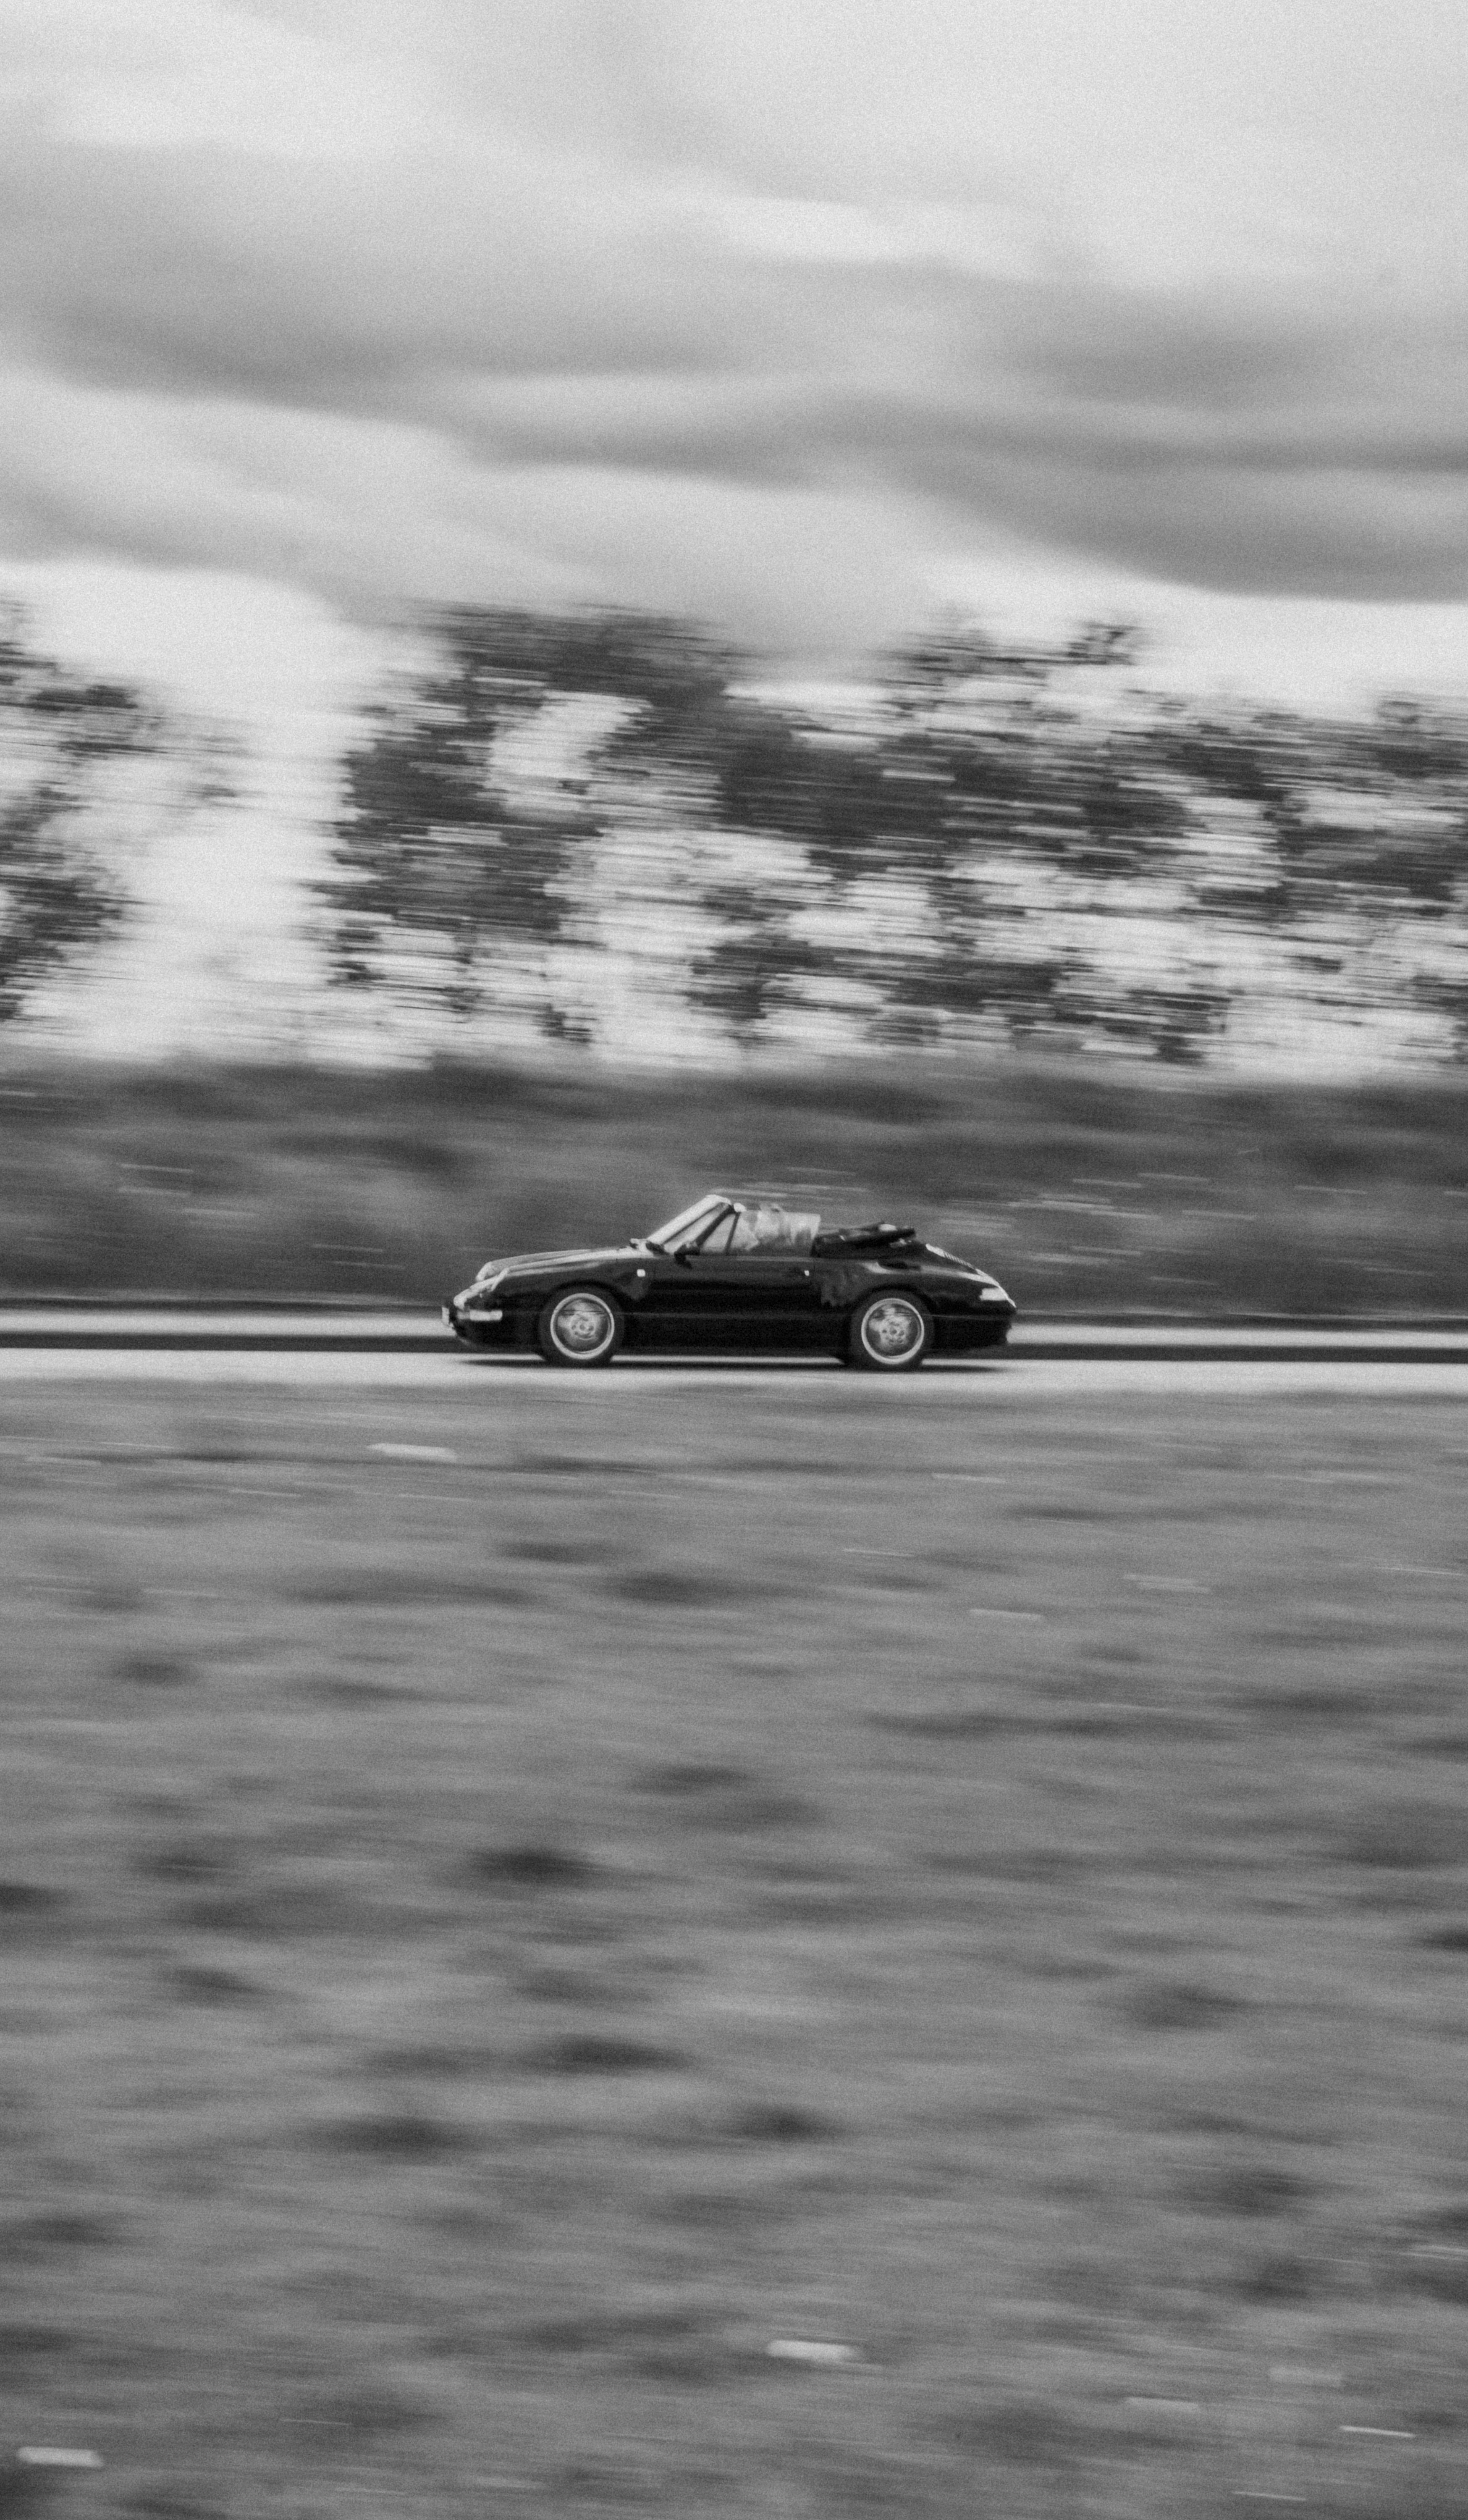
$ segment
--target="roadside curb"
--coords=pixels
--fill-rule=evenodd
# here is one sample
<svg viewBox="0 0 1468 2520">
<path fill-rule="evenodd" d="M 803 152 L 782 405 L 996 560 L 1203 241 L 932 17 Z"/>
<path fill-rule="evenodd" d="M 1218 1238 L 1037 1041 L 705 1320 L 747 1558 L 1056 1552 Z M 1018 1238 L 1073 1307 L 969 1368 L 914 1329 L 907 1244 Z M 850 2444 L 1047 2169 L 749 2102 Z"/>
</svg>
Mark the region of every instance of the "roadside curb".
<svg viewBox="0 0 1468 2520">
<path fill-rule="evenodd" d="M 1441 1334 L 1430 1340 L 1386 1334 L 1367 1338 L 1321 1333 L 1308 1339 L 1286 1333 L 1268 1338 L 1246 1333 L 1230 1338 L 1199 1333 L 1164 1337 L 1153 1334 L 1112 1337 L 1099 1333 L 1057 1338 L 1044 1334 L 1011 1338 L 1003 1352 L 1031 1362 L 1092 1362 L 1096 1361 L 1332 1364 L 1435 1365 L 1468 1364 L 1468 1335 Z"/>
</svg>

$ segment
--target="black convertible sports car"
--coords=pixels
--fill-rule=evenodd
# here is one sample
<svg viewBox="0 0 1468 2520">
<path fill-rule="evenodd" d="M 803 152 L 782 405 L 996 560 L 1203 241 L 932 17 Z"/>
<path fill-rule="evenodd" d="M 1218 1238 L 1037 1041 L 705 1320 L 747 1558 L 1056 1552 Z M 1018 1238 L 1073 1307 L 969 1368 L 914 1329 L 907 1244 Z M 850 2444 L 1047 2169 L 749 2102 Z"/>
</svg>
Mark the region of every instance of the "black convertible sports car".
<svg viewBox="0 0 1468 2520">
<path fill-rule="evenodd" d="M 581 1368 L 605 1365 L 619 1352 L 826 1353 L 858 1367 L 888 1372 L 913 1370 L 929 1355 L 966 1355 L 1003 1342 L 1017 1309 L 1001 1286 L 978 1268 L 921 1240 L 913 1228 L 884 1223 L 823 1232 L 819 1216 L 715 1191 L 645 1238 L 620 1246 L 528 1254 L 487 1262 L 473 1282 L 443 1307 L 443 1320 L 469 1347 L 539 1352 L 551 1364 Z"/>
</svg>

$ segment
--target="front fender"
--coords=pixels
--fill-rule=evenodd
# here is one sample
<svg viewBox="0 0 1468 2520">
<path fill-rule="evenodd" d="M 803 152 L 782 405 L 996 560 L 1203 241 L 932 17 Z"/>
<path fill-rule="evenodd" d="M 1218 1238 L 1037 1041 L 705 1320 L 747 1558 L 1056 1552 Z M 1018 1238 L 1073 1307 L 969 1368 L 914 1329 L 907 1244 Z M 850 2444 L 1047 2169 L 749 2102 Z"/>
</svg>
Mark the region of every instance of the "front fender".
<svg viewBox="0 0 1468 2520">
<path fill-rule="evenodd" d="M 650 1290 L 650 1272 L 629 1263 L 625 1268 L 601 1266 L 547 1272 L 543 1278 L 507 1282 L 498 1292 L 498 1296 L 536 1316 L 555 1295 L 571 1287 L 587 1287 L 613 1297 L 624 1311 L 639 1304 Z"/>
</svg>

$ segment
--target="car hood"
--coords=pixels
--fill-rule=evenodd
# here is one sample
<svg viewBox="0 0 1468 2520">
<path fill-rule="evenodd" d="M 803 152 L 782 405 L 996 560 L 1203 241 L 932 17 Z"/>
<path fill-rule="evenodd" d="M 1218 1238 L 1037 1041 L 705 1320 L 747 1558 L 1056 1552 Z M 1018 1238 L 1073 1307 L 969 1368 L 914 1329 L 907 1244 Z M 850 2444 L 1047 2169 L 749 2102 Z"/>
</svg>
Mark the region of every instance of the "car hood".
<svg viewBox="0 0 1468 2520">
<path fill-rule="evenodd" d="M 516 1275 L 546 1272 L 562 1273 L 568 1270 L 589 1270 L 623 1262 L 633 1256 L 633 1245 L 579 1247 L 508 1255 L 485 1264 L 484 1276 L 506 1273 Z"/>
</svg>

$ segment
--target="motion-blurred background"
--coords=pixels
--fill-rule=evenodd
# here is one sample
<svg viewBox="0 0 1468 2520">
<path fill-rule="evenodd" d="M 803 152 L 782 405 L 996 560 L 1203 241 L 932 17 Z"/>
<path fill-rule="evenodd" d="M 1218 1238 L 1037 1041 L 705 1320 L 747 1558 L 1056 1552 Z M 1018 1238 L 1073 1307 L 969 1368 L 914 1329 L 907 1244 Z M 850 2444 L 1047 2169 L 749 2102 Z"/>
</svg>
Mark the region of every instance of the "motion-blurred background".
<svg viewBox="0 0 1468 2520">
<path fill-rule="evenodd" d="M 445 1251 L 562 1230 L 542 1121 L 578 1132 L 574 1180 L 631 1226 L 723 1160 L 944 1209 L 1001 1241 L 1026 1193 L 1049 1200 L 1025 1282 L 1044 1302 L 1443 1307 L 1454 1300 L 1468 810 L 1468 520 L 1452 426 L 1463 380 L 1462 47 L 1433 0 L 1232 18 L 1211 4 L 851 7 L 337 5 L 89 0 L 65 14 L 7 0 L 0 352 L 9 462 L 0 525 L 0 966 L 9 1285 L 435 1294 Z M 657 1109 L 657 1072 L 699 1077 L 695 1127 Z M 1358 1209 L 1378 1194 L 1402 1246 L 1389 1253 Z"/>
</svg>

